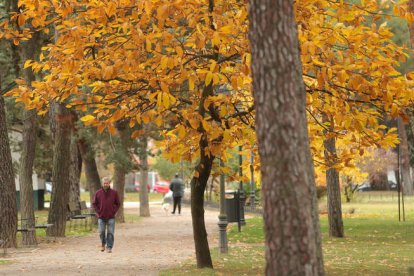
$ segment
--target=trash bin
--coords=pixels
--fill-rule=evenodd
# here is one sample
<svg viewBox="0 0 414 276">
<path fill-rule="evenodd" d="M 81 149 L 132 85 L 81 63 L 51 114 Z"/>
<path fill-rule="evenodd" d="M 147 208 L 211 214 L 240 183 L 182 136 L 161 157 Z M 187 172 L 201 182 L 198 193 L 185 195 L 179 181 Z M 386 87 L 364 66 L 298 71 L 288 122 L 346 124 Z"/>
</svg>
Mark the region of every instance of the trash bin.
<svg viewBox="0 0 414 276">
<path fill-rule="evenodd" d="M 226 192 L 225 195 L 225 203 L 226 207 L 227 221 L 230 223 L 235 222 L 239 223 L 240 221 L 244 220 L 244 202 L 240 195 L 239 191 L 234 191 L 236 192 Z"/>
</svg>

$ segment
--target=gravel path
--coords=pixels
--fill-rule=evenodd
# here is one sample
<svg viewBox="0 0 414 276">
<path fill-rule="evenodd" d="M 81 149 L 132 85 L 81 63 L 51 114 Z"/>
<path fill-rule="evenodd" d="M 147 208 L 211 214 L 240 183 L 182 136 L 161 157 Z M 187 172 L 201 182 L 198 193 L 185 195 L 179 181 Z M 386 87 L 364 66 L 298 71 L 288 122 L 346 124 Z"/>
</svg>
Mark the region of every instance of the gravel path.
<svg viewBox="0 0 414 276">
<path fill-rule="evenodd" d="M 151 217 L 142 219 L 138 222 L 121 224 L 116 224 L 114 249 L 112 253 L 100 252 L 99 247 L 100 242 L 96 231 L 90 235 L 82 237 L 70 237 L 58 239 L 53 243 L 42 243 L 36 248 L 20 248 L 16 250 L 9 250 L 6 260 L 11 260 L 12 264 L 0 265 L 0 275 L 115 275 L 158 275 L 159 271 L 176 265 L 189 258 L 193 258 L 195 263 L 195 254 L 190 211 L 188 206 L 183 207 L 182 216 L 167 214 L 161 209 L 161 205 L 151 205 Z M 218 232 L 217 221 L 218 212 L 206 210 L 205 217 L 210 247 L 216 247 Z M 129 213 L 133 212 L 138 213 L 138 209 L 124 209 Z"/>
</svg>

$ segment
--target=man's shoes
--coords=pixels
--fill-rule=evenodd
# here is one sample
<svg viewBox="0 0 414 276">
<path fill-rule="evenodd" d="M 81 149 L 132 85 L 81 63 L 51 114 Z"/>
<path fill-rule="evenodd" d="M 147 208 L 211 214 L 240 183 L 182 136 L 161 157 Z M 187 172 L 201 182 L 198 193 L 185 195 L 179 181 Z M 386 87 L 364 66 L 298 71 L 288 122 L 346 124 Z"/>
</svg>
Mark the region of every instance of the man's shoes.
<svg viewBox="0 0 414 276">
<path fill-rule="evenodd" d="M 112 249 L 111 248 L 107 248 L 106 252 L 108 253 L 112 253 Z"/>
<path fill-rule="evenodd" d="M 101 250 L 101 252 L 104 252 L 105 250 L 105 245 L 102 245 Z"/>
<path fill-rule="evenodd" d="M 175 214 L 175 212 L 171 212 L 171 214 Z"/>
</svg>

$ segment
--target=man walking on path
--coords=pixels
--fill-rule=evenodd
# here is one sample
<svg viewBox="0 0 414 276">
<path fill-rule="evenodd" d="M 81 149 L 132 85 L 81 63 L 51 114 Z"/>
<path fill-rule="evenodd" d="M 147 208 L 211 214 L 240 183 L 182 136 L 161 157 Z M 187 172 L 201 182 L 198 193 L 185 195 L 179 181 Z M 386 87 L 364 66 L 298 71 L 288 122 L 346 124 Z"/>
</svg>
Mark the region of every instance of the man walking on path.
<svg viewBox="0 0 414 276">
<path fill-rule="evenodd" d="M 100 189 L 95 193 L 92 205 L 94 208 L 98 217 L 98 229 L 102 245 L 101 252 L 105 251 L 105 246 L 108 253 L 111 253 L 114 241 L 115 221 L 115 216 L 120 206 L 119 197 L 117 191 L 110 188 L 110 180 L 107 176 L 102 179 L 102 189 Z"/>
<path fill-rule="evenodd" d="M 170 189 L 173 193 L 173 209 L 172 214 L 175 214 L 176 208 L 178 205 L 178 214 L 182 213 L 181 212 L 181 199 L 184 193 L 184 185 L 182 179 L 179 178 L 178 174 L 175 174 L 175 176 L 172 180 L 169 187 Z"/>
</svg>

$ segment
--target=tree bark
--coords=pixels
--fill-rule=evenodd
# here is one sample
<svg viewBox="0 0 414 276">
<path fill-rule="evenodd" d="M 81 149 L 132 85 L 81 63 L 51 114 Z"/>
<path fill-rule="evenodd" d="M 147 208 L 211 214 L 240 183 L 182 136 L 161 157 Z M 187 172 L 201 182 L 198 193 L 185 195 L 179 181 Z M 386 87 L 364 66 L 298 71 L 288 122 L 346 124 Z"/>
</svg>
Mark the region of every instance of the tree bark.
<svg viewBox="0 0 414 276">
<path fill-rule="evenodd" d="M 55 133 L 52 177 L 53 185 L 51 197 L 50 208 L 48 218 L 48 222 L 54 225 L 47 230 L 47 236 L 56 236 L 61 237 L 65 236 L 66 221 L 69 199 L 69 191 L 70 187 L 69 176 L 70 158 L 68 158 L 70 154 L 71 134 L 73 122 L 72 115 L 68 109 L 63 104 L 57 103 L 52 103 L 55 107 Z"/>
<path fill-rule="evenodd" d="M 34 162 L 36 149 L 37 115 L 35 110 L 24 111 L 22 141 L 22 150 L 20 160 L 19 176 L 20 192 L 20 207 L 21 217 L 27 219 L 27 226 L 31 228 L 34 227 L 35 221 L 33 194 L 33 183 L 32 179 Z M 34 32 L 33 36 L 29 41 L 21 43 L 23 60 L 34 60 L 38 59 L 41 46 L 41 36 L 39 32 Z M 35 245 L 37 244 L 35 231 L 22 232 L 23 239 L 22 240 L 23 245 Z M 22 67 L 21 71 L 27 84 L 30 86 L 33 81 L 35 81 L 35 73 L 30 69 L 23 69 Z"/>
<path fill-rule="evenodd" d="M 126 128 L 126 123 L 122 121 L 123 122 L 117 122 L 116 126 L 119 138 L 119 141 L 116 143 L 115 148 L 117 158 L 121 158 L 123 160 L 118 160 L 114 165 L 114 182 L 113 180 L 114 189 L 117 190 L 121 204 L 116 216 L 116 221 L 121 223 L 125 223 L 124 210 L 124 205 L 123 207 L 124 199 L 125 176 L 128 172 L 127 165 L 127 161 L 130 157 L 128 151 L 128 146 L 130 139 L 129 135 Z"/>
<path fill-rule="evenodd" d="M 6 118 L 4 98 L 0 94 L 0 191 L 0 239 L 1 247 L 16 247 L 17 214 L 16 197 L 16 189 L 12 161 L 11 152 L 9 143 L 8 132 L 6 125 Z"/>
<path fill-rule="evenodd" d="M 252 65 L 253 87 L 256 112 L 256 126 L 261 164 L 262 182 L 263 186 L 266 254 L 266 275 L 324 275 L 319 229 L 319 221 L 316 212 L 316 196 L 313 167 L 307 130 L 305 88 L 303 83 L 296 24 L 294 18 L 293 1 L 279 0 L 263 0 L 261 1 L 249 1 L 250 27 L 249 32 L 252 54 Z"/>
<path fill-rule="evenodd" d="M 113 183 L 114 189 L 118 192 L 120 203 L 120 207 L 116 215 L 116 222 L 123 223 L 125 222 L 124 209 L 123 202 L 124 204 L 124 194 L 125 176 L 127 172 L 125 170 L 122 166 L 119 166 L 115 165 L 114 170 L 114 176 Z"/>
<path fill-rule="evenodd" d="M 200 140 L 200 160 L 195 170 L 198 174 L 198 177 L 194 176 L 191 181 L 191 213 L 192 217 L 193 233 L 195 245 L 197 265 L 198 268 L 204 268 L 206 267 L 213 268 L 213 266 L 207 237 L 207 233 L 205 225 L 204 210 L 204 194 L 209 176 L 210 177 L 214 156 L 206 154 L 205 150 L 208 146 L 207 138 L 203 135 Z"/>
<path fill-rule="evenodd" d="M 70 149 L 70 158 L 69 177 L 70 185 L 69 202 L 73 202 L 76 203 L 80 202 L 80 184 L 79 186 L 82 164 L 82 159 L 78 148 L 78 144 L 75 138 L 71 140 Z"/>
<path fill-rule="evenodd" d="M 398 132 L 400 140 L 400 146 L 399 144 L 401 163 L 401 173 L 402 179 L 403 191 L 405 195 L 413 195 L 413 184 L 410 170 L 411 170 L 409 153 L 408 144 L 407 132 L 406 131 L 405 125 L 401 118 L 398 118 L 399 122 L 398 127 Z"/>
<path fill-rule="evenodd" d="M 21 217 L 27 219 L 27 226 L 30 228 L 34 228 L 35 220 L 34 207 L 32 174 L 33 176 L 33 165 L 35 156 L 36 138 L 36 134 L 37 124 L 36 119 L 37 115 L 35 110 L 24 111 L 23 134 L 22 147 L 19 173 L 20 195 L 20 207 Z M 35 231 L 29 231 L 21 233 L 23 237 L 22 244 L 28 246 L 37 244 Z"/>
<path fill-rule="evenodd" d="M 101 183 L 100 178 L 95 159 L 95 152 L 92 148 L 89 142 L 85 139 L 80 139 L 78 142 L 79 150 L 81 154 L 84 166 L 85 174 L 86 176 L 87 186 L 89 190 L 90 198 L 90 202 L 92 202 L 94 194 L 101 188 Z"/>
<path fill-rule="evenodd" d="M 337 170 L 334 166 L 336 164 L 336 160 L 338 159 L 336 151 L 336 142 L 335 137 L 324 139 L 324 152 L 325 162 L 329 168 L 327 169 L 326 174 L 327 196 L 328 217 L 329 225 L 329 235 L 333 237 L 344 237 L 344 230 L 342 216 L 341 201 L 341 197 L 339 179 L 339 174 Z M 324 113 L 323 118 L 324 123 L 329 123 L 329 131 L 331 134 L 334 130 L 333 124 L 333 120 L 328 118 Z M 325 134 L 328 134 L 328 131 L 324 130 Z"/>
<path fill-rule="evenodd" d="M 139 142 L 140 148 L 139 146 L 140 173 L 141 177 L 140 182 L 140 191 L 139 195 L 140 203 L 140 217 L 149 217 L 150 215 L 149 203 L 148 192 L 149 192 L 147 186 L 148 182 L 148 139 L 145 134 L 139 138 Z"/>
</svg>

